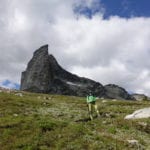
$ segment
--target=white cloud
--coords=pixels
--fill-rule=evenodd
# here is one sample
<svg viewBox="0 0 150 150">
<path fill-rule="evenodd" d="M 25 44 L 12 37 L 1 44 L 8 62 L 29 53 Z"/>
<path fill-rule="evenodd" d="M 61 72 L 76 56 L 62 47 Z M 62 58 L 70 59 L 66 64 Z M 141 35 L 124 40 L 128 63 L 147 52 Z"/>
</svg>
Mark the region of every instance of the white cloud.
<svg viewBox="0 0 150 150">
<path fill-rule="evenodd" d="M 75 2 L 79 2 L 79 0 L 75 1 L 71 0 L 28 0 L 24 1 L 16 0 L 11 1 L 5 0 L 1 0 L 0 15 L 0 32 L 1 36 L 0 45 L 0 50 L 1 54 L 0 59 L 0 66 L 1 70 L 0 79 L 1 84 L 6 79 L 19 83 L 20 79 L 21 73 L 25 68 L 32 55 L 33 51 L 35 50 L 43 44 L 49 44 L 49 52 L 53 54 L 58 60 L 58 61 L 62 66 L 70 71 L 79 75 L 88 77 L 98 81 L 104 84 L 113 83 L 120 85 L 130 91 L 137 92 L 143 92 L 150 95 L 149 86 L 150 88 L 150 64 L 149 60 L 150 54 L 150 18 L 139 17 L 135 17 L 128 19 L 113 16 L 107 20 L 103 20 L 103 11 L 96 14 L 90 20 L 82 15 L 77 18 L 73 11 L 73 7 L 75 6 Z M 85 4 L 92 9 L 94 9 L 94 4 L 90 0 Z"/>
</svg>

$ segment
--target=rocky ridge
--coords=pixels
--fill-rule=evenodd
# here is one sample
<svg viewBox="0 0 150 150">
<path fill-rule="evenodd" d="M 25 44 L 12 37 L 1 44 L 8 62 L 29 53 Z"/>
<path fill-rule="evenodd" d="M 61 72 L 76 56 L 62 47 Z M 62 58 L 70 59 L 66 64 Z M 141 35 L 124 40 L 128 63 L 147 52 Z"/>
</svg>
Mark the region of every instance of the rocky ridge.
<svg viewBox="0 0 150 150">
<path fill-rule="evenodd" d="M 32 58 L 29 62 L 27 66 L 27 69 L 23 72 L 22 73 L 21 81 L 21 85 L 20 89 L 26 91 L 34 92 L 39 93 L 46 93 L 57 94 L 68 95 L 81 96 L 85 96 L 90 92 L 99 97 L 109 98 L 114 99 L 135 99 L 131 96 L 130 96 L 126 90 L 116 85 L 112 84 L 104 86 L 100 83 L 87 78 L 81 77 L 78 76 L 67 71 L 60 66 L 54 56 L 48 54 L 48 45 L 44 45 L 35 51 Z"/>
<path fill-rule="evenodd" d="M 150 98 L 144 94 L 140 94 L 136 93 L 131 95 L 133 96 L 131 97 L 134 97 L 137 101 L 150 100 Z"/>
<path fill-rule="evenodd" d="M 123 99 L 134 99 L 134 97 L 133 97 L 129 94 L 128 93 L 125 89 L 117 85 L 113 84 L 109 84 L 104 86 L 105 90 L 105 97 L 108 98 L 113 99 L 113 98 L 122 100 Z"/>
</svg>

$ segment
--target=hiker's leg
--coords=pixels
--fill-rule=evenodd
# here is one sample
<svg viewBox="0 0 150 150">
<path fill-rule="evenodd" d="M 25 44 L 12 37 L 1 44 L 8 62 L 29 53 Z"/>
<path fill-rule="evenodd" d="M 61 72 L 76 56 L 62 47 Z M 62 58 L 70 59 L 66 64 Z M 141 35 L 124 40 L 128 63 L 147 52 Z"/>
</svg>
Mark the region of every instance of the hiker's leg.
<svg viewBox="0 0 150 150">
<path fill-rule="evenodd" d="M 97 117 L 100 117 L 100 115 L 97 104 L 95 102 L 94 108 L 95 106 L 95 110 L 97 114 Z"/>
<path fill-rule="evenodd" d="M 90 119 L 93 120 L 92 111 L 92 104 L 90 103 L 88 103 L 88 107 Z"/>
</svg>

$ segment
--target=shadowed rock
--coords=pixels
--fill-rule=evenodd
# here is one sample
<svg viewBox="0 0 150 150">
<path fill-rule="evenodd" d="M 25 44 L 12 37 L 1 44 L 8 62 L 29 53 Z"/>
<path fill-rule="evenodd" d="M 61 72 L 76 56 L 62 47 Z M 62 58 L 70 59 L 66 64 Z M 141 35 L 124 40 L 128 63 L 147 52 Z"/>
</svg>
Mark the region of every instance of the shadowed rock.
<svg viewBox="0 0 150 150">
<path fill-rule="evenodd" d="M 120 87 L 117 85 L 111 84 L 106 85 L 104 86 L 105 90 L 105 94 L 106 98 L 115 99 L 122 99 L 120 100 L 124 99 L 129 100 L 134 100 L 134 97 L 133 97 L 129 94 L 128 93 L 124 88 Z"/>
<path fill-rule="evenodd" d="M 34 52 L 33 57 L 28 64 L 26 71 L 22 72 L 21 83 L 21 90 L 29 91 L 34 92 L 48 93 L 49 92 L 52 85 L 53 78 L 53 74 L 51 65 L 49 61 L 48 49 L 48 45 L 45 45 L 43 46 Z"/>
<path fill-rule="evenodd" d="M 68 95 L 81 96 L 85 96 L 91 92 L 96 96 L 98 97 L 102 97 L 114 99 L 133 99 L 127 92 L 126 90 L 116 85 L 111 84 L 104 87 L 103 85 L 98 82 L 92 80 L 87 78 L 81 77 L 78 76 L 67 71 L 60 66 L 54 56 L 48 54 L 48 45 L 44 45 L 35 51 L 32 58 L 29 62 L 27 66 L 27 68 L 23 73 L 22 71 L 21 84 L 21 90 L 40 93 L 48 93 L 55 94 Z"/>
<path fill-rule="evenodd" d="M 104 95 L 105 91 L 103 86 L 99 83 L 89 79 L 81 77 L 79 77 L 65 70 L 60 66 L 56 60 L 53 55 L 49 55 L 48 52 L 48 45 L 46 45 L 39 48 L 39 49 L 34 52 L 33 57 L 28 64 L 26 71 L 22 72 L 21 83 L 21 90 L 29 91 L 31 92 L 46 93 L 61 94 L 66 95 L 85 96 L 90 92 L 88 91 L 92 91 L 95 95 L 100 97 Z"/>
</svg>

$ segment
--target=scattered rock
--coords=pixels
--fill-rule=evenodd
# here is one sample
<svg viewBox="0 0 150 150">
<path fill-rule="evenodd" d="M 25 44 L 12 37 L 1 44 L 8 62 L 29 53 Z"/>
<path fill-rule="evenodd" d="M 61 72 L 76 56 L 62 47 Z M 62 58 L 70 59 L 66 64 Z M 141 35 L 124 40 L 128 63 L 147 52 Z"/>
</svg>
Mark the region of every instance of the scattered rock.
<svg viewBox="0 0 150 150">
<path fill-rule="evenodd" d="M 111 114 L 107 113 L 104 115 L 109 118 L 111 116 L 109 115 Z"/>
<path fill-rule="evenodd" d="M 144 127 L 148 126 L 147 125 L 147 123 L 143 122 L 139 122 L 138 124 Z"/>
<path fill-rule="evenodd" d="M 41 96 L 38 96 L 37 99 L 41 99 Z"/>
<path fill-rule="evenodd" d="M 114 99 L 111 101 L 115 101 L 114 102 L 118 100 Z"/>
<path fill-rule="evenodd" d="M 23 97 L 23 94 L 21 93 L 17 93 L 14 95 L 18 96 Z"/>
<path fill-rule="evenodd" d="M 109 118 L 114 118 L 116 116 L 111 112 L 109 113 L 107 113 L 103 114 L 104 117 Z"/>
<path fill-rule="evenodd" d="M 103 100 L 102 103 L 106 103 L 107 101 L 108 100 Z"/>
<path fill-rule="evenodd" d="M 17 117 L 19 115 L 17 114 L 13 114 L 14 117 Z"/>
<path fill-rule="evenodd" d="M 49 103 L 45 102 L 43 103 L 42 104 L 42 105 L 47 106 L 49 105 Z"/>
<path fill-rule="evenodd" d="M 46 96 L 42 98 L 45 100 L 47 100 L 50 99 Z"/>
<path fill-rule="evenodd" d="M 143 131 L 149 134 L 150 134 L 150 124 L 149 124 L 145 122 L 138 122 L 138 124 L 136 126 L 137 129 L 141 131 Z"/>
<path fill-rule="evenodd" d="M 144 146 L 140 144 L 138 140 L 133 139 L 131 140 L 127 140 L 128 143 L 130 148 L 136 148 L 138 150 L 144 150 L 146 148 Z"/>
<path fill-rule="evenodd" d="M 137 110 L 132 114 L 126 116 L 125 119 L 132 119 L 145 118 L 150 118 L 150 106 L 149 108 L 145 108 L 143 109 Z"/>
<path fill-rule="evenodd" d="M 128 143 L 133 145 L 138 144 L 138 141 L 136 140 L 127 140 Z"/>
<path fill-rule="evenodd" d="M 132 147 L 136 147 L 134 146 L 138 147 L 139 143 L 137 140 L 133 139 L 134 140 L 127 140 L 127 141 L 131 148 Z"/>
<path fill-rule="evenodd" d="M 46 100 L 52 100 L 52 97 L 46 96 L 44 96 L 43 99 Z"/>
</svg>

